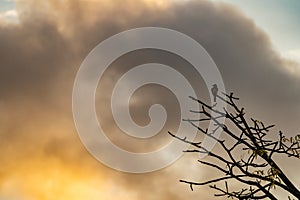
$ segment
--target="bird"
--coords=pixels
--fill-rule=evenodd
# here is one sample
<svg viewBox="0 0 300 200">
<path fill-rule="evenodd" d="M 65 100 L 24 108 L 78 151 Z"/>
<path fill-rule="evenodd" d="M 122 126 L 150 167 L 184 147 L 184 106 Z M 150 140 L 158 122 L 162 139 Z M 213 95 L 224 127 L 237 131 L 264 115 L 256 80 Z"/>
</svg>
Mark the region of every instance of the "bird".
<svg viewBox="0 0 300 200">
<path fill-rule="evenodd" d="M 212 94 L 214 98 L 214 102 L 216 102 L 216 98 L 218 93 L 218 88 L 216 84 L 215 83 L 211 89 Z"/>
</svg>

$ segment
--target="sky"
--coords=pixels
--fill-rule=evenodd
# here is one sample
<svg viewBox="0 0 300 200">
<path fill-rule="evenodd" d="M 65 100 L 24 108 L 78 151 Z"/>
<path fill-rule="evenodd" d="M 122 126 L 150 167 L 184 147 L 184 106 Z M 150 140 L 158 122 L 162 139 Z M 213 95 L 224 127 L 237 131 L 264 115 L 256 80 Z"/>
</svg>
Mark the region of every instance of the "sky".
<svg viewBox="0 0 300 200">
<path fill-rule="evenodd" d="M 85 148 L 79 138 L 74 124 L 72 112 L 72 91 L 76 74 L 81 64 L 90 51 L 103 40 L 122 31 L 137 27 L 154 26 L 169 28 L 182 32 L 199 42 L 214 60 L 223 78 L 227 91 L 231 91 L 241 98 L 240 105 L 246 108 L 247 115 L 256 117 L 268 124 L 277 124 L 273 134 L 282 129 L 289 136 L 299 133 L 300 103 L 300 75 L 299 52 L 300 46 L 299 31 L 299 15 L 296 11 L 300 4 L 297 0 L 284 1 L 218 1 L 140 0 L 126 0 L 122 1 L 102 0 L 85 1 L 81 0 L 19 0 L 15 1 L 1 0 L 0 5 L 0 105 L 0 162 L 0 200 L 12 199 L 35 200 L 70 199 L 74 200 L 89 199 L 146 199 L 180 200 L 187 199 L 216 199 L 208 187 L 198 187 L 192 192 L 187 185 L 179 183 L 179 179 L 203 181 L 215 176 L 215 172 L 200 165 L 194 155 L 186 155 L 167 168 L 152 173 L 140 174 L 132 174 L 116 171 L 97 161 Z M 119 146 L 129 151 L 144 152 L 155 150 L 171 139 L 167 131 L 176 131 L 180 122 L 178 102 L 169 90 L 155 85 L 145 86 L 135 92 L 130 108 L 134 121 L 141 125 L 149 123 L 148 110 L 151 105 L 159 103 L 165 107 L 169 117 L 165 125 L 158 135 L 148 140 L 141 140 L 129 137 L 121 131 L 115 123 L 110 108 L 110 100 L 114 85 L 123 74 L 134 66 L 151 62 L 157 62 L 171 66 L 187 77 L 201 98 L 209 100 L 208 90 L 201 77 L 197 77 L 188 62 L 170 53 L 152 50 L 143 50 L 129 53 L 114 61 L 98 84 L 96 98 L 96 106 L 98 119 L 108 134 L 109 139 Z M 298 160 L 279 159 L 280 165 L 298 186 L 300 182 L 300 177 L 293 174 L 300 166 Z"/>
<path fill-rule="evenodd" d="M 274 46 L 283 56 L 299 61 L 300 60 L 299 47 L 300 40 L 299 35 L 300 30 L 299 21 L 299 15 L 300 2 L 296 0 L 290 0 L 287 2 L 279 0 L 266 0 L 262 1 L 256 0 L 251 1 L 235 0 L 215 0 L 218 2 L 227 2 L 239 7 L 249 18 L 253 19 L 258 26 L 268 34 L 271 39 Z"/>
<path fill-rule="evenodd" d="M 225 2 L 233 5 L 237 7 L 243 11 L 247 17 L 251 18 L 261 29 L 267 33 L 271 40 L 273 44 L 275 49 L 280 52 L 282 56 L 300 62 L 300 49 L 299 45 L 300 41 L 299 34 L 300 33 L 299 16 L 300 2 L 296 0 L 291 0 L 287 3 L 283 1 L 279 0 L 267 0 L 263 1 L 255 0 L 250 1 L 238 0 L 211 0 L 218 2 Z M 1 17 L 11 22 L 19 20 L 18 19 L 15 2 L 12 0 L 0 0 L 0 7 Z M 185 0 L 178 0 L 181 1 L 187 1 Z"/>
<path fill-rule="evenodd" d="M 0 17 L 2 20 L 10 22 L 10 23 L 15 22 L 19 19 L 17 19 L 17 14 L 15 2 L 14 1 L 6 0 L 2 0 L 0 3 Z"/>
</svg>

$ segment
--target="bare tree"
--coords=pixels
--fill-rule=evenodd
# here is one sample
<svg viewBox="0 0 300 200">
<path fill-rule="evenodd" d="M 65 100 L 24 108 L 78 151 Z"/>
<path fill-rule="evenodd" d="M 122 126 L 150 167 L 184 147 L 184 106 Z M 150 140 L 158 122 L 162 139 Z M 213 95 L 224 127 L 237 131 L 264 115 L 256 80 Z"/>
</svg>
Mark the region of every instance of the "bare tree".
<svg viewBox="0 0 300 200">
<path fill-rule="evenodd" d="M 169 132 L 170 135 L 184 142 L 191 144 L 192 148 L 185 151 L 190 153 L 194 152 L 207 154 L 210 161 L 197 160 L 202 164 L 213 168 L 221 173 L 221 177 L 204 182 L 198 182 L 182 180 L 179 181 L 189 185 L 192 191 L 194 186 L 207 185 L 216 190 L 215 197 L 229 197 L 233 199 L 277 199 L 274 193 L 275 189 L 286 191 L 288 199 L 300 199 L 300 191 L 279 166 L 276 160 L 277 156 L 284 156 L 291 157 L 288 159 L 300 158 L 300 135 L 288 139 L 280 130 L 278 135 L 278 139 L 270 139 L 268 132 L 274 125 L 267 126 L 262 122 L 251 118 L 249 119 L 245 117 L 244 108 L 239 108 L 236 103 L 239 99 L 230 94 L 217 95 L 217 99 L 226 103 L 228 107 L 218 111 L 216 104 L 212 106 L 192 97 L 189 97 L 200 104 L 202 110 L 190 112 L 200 113 L 201 119 L 184 119 L 203 134 L 215 140 L 222 150 L 221 152 L 208 151 L 200 142 L 189 141 L 185 138 L 181 138 Z M 201 123 L 207 121 L 214 121 L 215 130 L 211 131 L 202 127 Z M 228 139 L 222 140 L 215 137 L 214 134 L 218 129 L 222 129 Z M 226 126 L 220 122 L 220 118 L 226 118 Z M 240 184 L 233 184 L 237 182 Z"/>
</svg>

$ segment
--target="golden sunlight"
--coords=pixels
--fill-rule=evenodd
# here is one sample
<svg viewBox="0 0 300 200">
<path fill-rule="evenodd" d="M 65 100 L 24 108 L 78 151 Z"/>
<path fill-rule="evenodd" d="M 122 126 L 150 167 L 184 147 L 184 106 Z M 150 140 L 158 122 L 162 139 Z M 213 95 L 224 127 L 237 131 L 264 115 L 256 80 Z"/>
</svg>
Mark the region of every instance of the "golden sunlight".
<svg viewBox="0 0 300 200">
<path fill-rule="evenodd" d="M 105 177 L 98 172 L 94 173 L 90 171 L 86 172 L 78 167 L 68 166 L 54 160 L 48 160 L 43 162 L 41 161 L 32 162 L 29 164 L 25 164 L 12 172 L 13 174 L 3 183 L 2 192 L 8 197 L 22 197 L 22 199 L 55 200 L 78 200 L 87 199 L 91 200 L 122 199 L 134 199 L 134 195 L 127 191 L 125 191 L 111 182 L 109 178 Z"/>
</svg>

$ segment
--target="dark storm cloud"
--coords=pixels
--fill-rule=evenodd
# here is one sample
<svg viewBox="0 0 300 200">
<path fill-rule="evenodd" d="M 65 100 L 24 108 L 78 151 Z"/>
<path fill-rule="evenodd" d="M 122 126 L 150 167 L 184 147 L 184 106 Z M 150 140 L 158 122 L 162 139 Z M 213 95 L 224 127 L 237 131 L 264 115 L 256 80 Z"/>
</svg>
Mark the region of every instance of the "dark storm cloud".
<svg viewBox="0 0 300 200">
<path fill-rule="evenodd" d="M 26 163 L 21 157 L 35 154 L 41 161 L 50 155 L 71 163 L 78 163 L 78 158 L 88 157 L 86 165 L 92 165 L 88 154 L 82 148 L 76 135 L 72 120 L 71 101 L 72 86 L 76 72 L 85 56 L 101 41 L 114 34 L 132 28 L 146 26 L 156 26 L 170 28 L 187 34 L 203 45 L 216 63 L 223 77 L 227 91 L 232 91 L 241 97 L 241 102 L 251 114 L 292 132 L 300 129 L 296 121 L 300 118 L 300 77 L 290 73 L 289 66 L 298 65 L 281 59 L 278 53 L 273 50 L 268 36 L 257 27 L 252 20 L 246 18 L 240 11 L 229 5 L 204 1 L 139 1 L 135 0 L 117 1 L 89 1 L 73 0 L 63 1 L 57 0 L 41 1 L 18 1 L 17 6 L 21 24 L 9 26 L 0 26 L 0 51 L 1 65 L 0 69 L 1 113 L 5 113 L 5 117 L 1 117 L 1 144 L 5 149 L 8 143 L 16 148 L 14 152 L 8 149 L 0 156 L 9 163 L 10 158 L 16 156 Z M 129 175 L 116 173 L 104 167 L 100 173 L 109 173 L 114 182 L 146 199 L 182 199 L 195 197 L 200 194 L 205 198 L 202 189 L 197 193 L 186 193 L 186 188 L 176 182 L 179 178 L 192 177 L 188 172 L 195 171 L 201 175 L 201 169 L 194 169 L 195 163 L 188 163 L 184 160 L 165 170 L 145 175 Z M 105 127 L 110 130 L 112 139 L 131 148 L 135 141 L 130 138 L 118 137 L 119 131 L 112 121 L 108 103 L 114 81 L 132 66 L 153 61 L 164 63 L 178 69 L 185 65 L 183 72 L 199 90 L 203 97 L 207 100 L 207 90 L 201 78 L 193 76 L 194 72 L 186 61 L 163 52 L 133 52 L 113 64 L 112 68 L 103 79 L 105 90 L 98 90 L 100 115 L 104 112 Z M 172 108 L 178 103 L 173 100 L 167 100 L 172 94 L 161 95 L 150 90 L 147 96 L 136 94 L 142 100 L 131 107 L 135 118 L 140 125 L 148 122 L 147 111 L 141 107 L 152 105 L 154 99 L 167 105 L 169 111 L 176 116 L 177 111 Z M 146 149 L 147 141 L 142 141 L 137 147 L 143 150 L 157 146 L 154 140 Z M 165 130 L 174 128 L 178 121 L 178 116 L 170 121 Z M 158 143 L 169 139 L 162 135 Z M 7 177 L 12 172 L 6 169 Z M 141 96 L 147 97 L 144 101 Z"/>
</svg>

